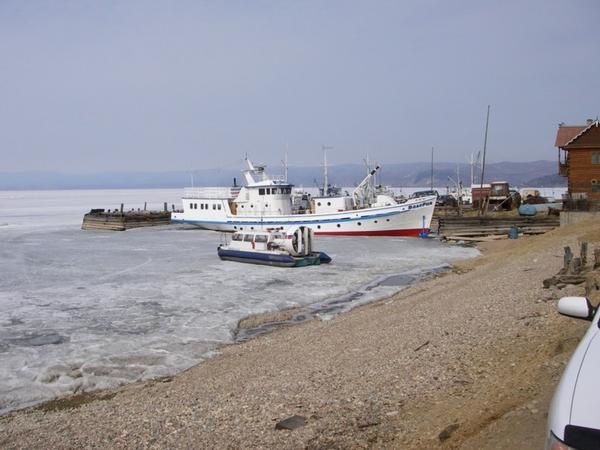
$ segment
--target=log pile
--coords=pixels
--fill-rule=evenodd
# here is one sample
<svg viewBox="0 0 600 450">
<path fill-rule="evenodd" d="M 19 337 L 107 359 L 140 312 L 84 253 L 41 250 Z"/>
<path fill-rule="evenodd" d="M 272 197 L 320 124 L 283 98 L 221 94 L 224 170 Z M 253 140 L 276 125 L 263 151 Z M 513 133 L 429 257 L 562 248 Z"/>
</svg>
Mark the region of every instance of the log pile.
<svg viewBox="0 0 600 450">
<path fill-rule="evenodd" d="M 560 221 L 559 217 L 552 216 L 540 217 L 494 217 L 479 216 L 475 217 L 438 217 L 438 235 L 443 238 L 448 239 L 475 238 L 502 235 L 507 236 L 512 227 L 517 227 L 519 234 L 542 234 L 555 228 L 560 226 Z"/>
</svg>

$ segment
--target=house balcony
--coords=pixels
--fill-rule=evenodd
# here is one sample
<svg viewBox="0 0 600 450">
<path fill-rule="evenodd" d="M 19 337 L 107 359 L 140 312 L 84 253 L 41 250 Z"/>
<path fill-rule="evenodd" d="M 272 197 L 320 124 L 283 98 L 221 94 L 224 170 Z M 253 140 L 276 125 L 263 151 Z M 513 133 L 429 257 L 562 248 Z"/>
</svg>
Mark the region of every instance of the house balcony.
<svg viewBox="0 0 600 450">
<path fill-rule="evenodd" d="M 568 175 L 568 163 L 559 162 L 559 175 L 565 177 L 569 176 Z"/>
</svg>

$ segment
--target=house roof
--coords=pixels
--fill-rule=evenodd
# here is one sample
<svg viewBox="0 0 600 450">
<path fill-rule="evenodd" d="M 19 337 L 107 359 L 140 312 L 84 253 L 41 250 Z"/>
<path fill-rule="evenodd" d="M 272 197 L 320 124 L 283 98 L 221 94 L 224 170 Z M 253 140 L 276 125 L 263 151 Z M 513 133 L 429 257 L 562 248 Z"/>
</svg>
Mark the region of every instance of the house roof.
<svg viewBox="0 0 600 450">
<path fill-rule="evenodd" d="M 559 147 L 560 148 L 564 147 L 574 139 L 584 132 L 590 126 L 574 126 L 560 125 L 558 129 L 555 143 L 555 147 Z"/>
<path fill-rule="evenodd" d="M 600 126 L 600 122 L 597 117 L 596 121 L 591 121 L 591 119 L 588 123 L 588 126 L 578 134 L 575 136 L 564 145 L 567 146 L 572 143 L 582 135 L 587 132 L 587 131 L 593 127 L 598 127 Z"/>
</svg>

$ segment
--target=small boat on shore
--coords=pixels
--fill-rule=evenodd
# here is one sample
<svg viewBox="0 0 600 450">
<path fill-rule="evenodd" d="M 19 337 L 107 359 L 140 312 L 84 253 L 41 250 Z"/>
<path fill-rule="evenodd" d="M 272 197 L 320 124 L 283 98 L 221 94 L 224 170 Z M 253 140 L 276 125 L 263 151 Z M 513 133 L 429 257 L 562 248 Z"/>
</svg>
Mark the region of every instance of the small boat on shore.
<svg viewBox="0 0 600 450">
<path fill-rule="evenodd" d="M 224 260 L 273 266 L 282 267 L 299 267 L 332 262 L 330 257 L 326 253 L 313 251 L 312 243 L 313 231 L 307 227 L 301 226 L 292 228 L 286 231 L 280 228 L 276 229 L 237 232 L 232 235 L 231 243 L 219 246 L 217 250 L 220 259 Z"/>
</svg>

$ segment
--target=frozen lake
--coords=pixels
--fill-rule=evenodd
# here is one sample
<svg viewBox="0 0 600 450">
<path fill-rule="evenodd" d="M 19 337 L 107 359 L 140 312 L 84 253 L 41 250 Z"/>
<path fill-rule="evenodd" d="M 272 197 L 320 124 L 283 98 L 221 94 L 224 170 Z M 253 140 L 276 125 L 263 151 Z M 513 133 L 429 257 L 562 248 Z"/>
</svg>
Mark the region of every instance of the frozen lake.
<svg viewBox="0 0 600 450">
<path fill-rule="evenodd" d="M 127 208 L 142 208 L 147 200 L 149 209 L 162 209 L 163 201 L 180 207 L 180 189 L 161 190 L 31 191 L 0 191 L 0 413 L 71 393 L 111 387 L 139 380 L 174 374 L 203 360 L 221 344 L 232 342 L 232 333 L 240 319 L 250 314 L 297 306 L 324 305 L 344 298 L 342 310 L 392 294 L 403 288 L 406 282 L 444 266 L 457 259 L 476 256 L 477 250 L 442 243 L 433 239 L 317 237 L 317 247 L 332 256 L 333 264 L 295 269 L 276 268 L 220 261 L 215 252 L 223 236 L 215 232 L 168 227 L 136 229 L 123 232 L 92 232 L 79 230 L 83 214 L 91 208 L 118 208 L 121 202 Z"/>
</svg>

